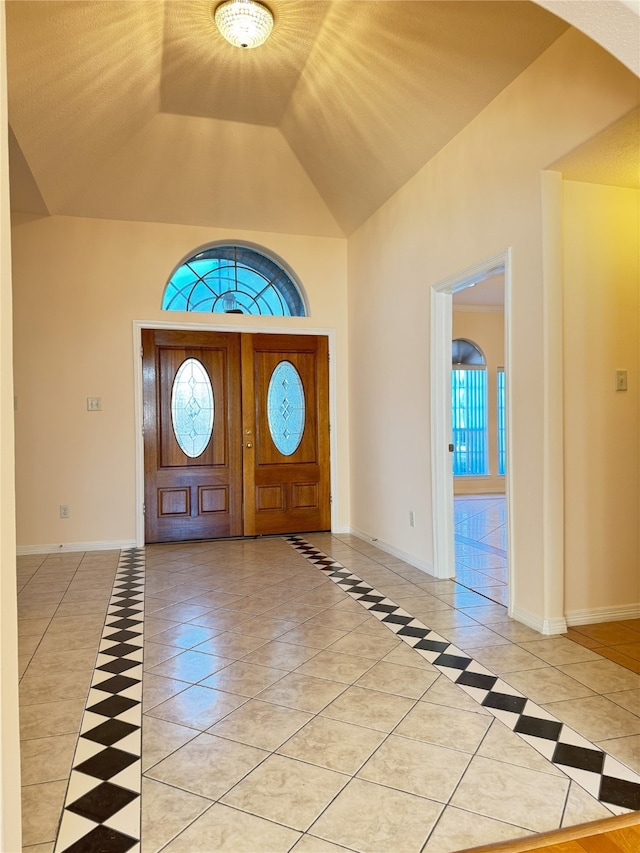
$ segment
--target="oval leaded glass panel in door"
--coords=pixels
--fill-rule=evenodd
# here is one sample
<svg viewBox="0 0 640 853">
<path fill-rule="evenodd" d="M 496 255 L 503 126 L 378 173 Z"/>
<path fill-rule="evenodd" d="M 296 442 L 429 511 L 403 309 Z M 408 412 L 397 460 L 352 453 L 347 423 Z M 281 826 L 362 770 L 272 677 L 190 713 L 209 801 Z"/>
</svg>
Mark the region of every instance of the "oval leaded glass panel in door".
<svg viewBox="0 0 640 853">
<path fill-rule="evenodd" d="M 298 372 L 291 362 L 284 360 L 277 365 L 273 372 L 269 383 L 267 397 L 267 413 L 269 429 L 274 443 L 279 452 L 286 456 L 292 455 L 300 445 L 303 436 L 305 423 L 305 397 L 302 381 Z"/>
<path fill-rule="evenodd" d="M 188 358 L 179 367 L 173 382 L 171 397 L 171 407 L 172 425 L 177 442 L 185 454 L 191 458 L 196 458 L 204 452 L 212 436 L 214 420 L 214 395 L 209 375 L 201 362 L 194 358 Z"/>
</svg>

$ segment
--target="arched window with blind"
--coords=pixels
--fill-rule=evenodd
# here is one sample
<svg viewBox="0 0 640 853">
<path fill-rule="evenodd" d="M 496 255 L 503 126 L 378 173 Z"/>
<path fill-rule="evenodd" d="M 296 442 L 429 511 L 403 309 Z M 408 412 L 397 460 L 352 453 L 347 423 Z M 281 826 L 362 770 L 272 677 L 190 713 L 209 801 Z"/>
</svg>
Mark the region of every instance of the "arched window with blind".
<svg viewBox="0 0 640 853">
<path fill-rule="evenodd" d="M 452 341 L 452 428 L 454 449 L 453 454 L 453 472 L 455 476 L 485 476 L 489 474 L 487 428 L 487 373 L 485 356 L 479 346 L 470 340 L 459 338 Z"/>
</svg>

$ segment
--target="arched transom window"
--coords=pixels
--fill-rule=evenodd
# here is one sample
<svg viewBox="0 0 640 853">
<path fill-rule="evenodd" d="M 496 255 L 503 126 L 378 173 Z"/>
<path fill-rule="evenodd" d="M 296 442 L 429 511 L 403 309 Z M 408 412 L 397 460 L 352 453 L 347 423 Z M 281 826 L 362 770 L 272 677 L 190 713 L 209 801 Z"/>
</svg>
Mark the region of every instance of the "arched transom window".
<svg viewBox="0 0 640 853">
<path fill-rule="evenodd" d="M 252 248 L 235 245 L 213 246 L 201 251 L 186 260 L 175 270 L 166 286 L 162 303 L 162 310 L 283 316 L 306 316 L 307 312 L 301 290 L 288 272 L 273 259 Z"/>
<path fill-rule="evenodd" d="M 452 366 L 455 368 L 471 365 L 478 367 L 486 366 L 486 361 L 483 353 L 479 346 L 470 340 L 462 338 L 457 338 L 452 341 Z"/>
</svg>

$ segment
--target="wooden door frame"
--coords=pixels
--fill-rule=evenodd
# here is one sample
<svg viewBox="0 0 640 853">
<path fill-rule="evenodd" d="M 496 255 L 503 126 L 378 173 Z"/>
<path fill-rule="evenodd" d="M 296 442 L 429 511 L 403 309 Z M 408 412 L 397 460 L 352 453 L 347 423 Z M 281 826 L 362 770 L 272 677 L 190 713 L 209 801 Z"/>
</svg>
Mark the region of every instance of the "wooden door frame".
<svg viewBox="0 0 640 853">
<path fill-rule="evenodd" d="M 305 335 L 318 335 L 327 337 L 329 350 L 329 416 L 332 427 L 330 434 L 330 474 L 332 495 L 331 512 L 331 531 L 338 530 L 338 516 L 339 497 L 337 493 L 337 404 L 336 330 L 332 328 L 319 328 L 272 326 L 265 327 L 258 320 L 245 324 L 209 323 L 176 323 L 168 321 L 149 321 L 133 320 L 134 395 L 135 453 L 135 509 L 136 547 L 145 547 L 144 504 L 144 461 L 142 364 L 141 354 L 143 329 L 155 329 L 181 331 L 276 334 L 292 336 Z"/>
<path fill-rule="evenodd" d="M 451 437 L 451 377 L 452 297 L 454 293 L 496 274 L 504 274 L 505 301 L 504 314 L 506 403 L 505 407 L 506 461 L 505 485 L 507 518 L 508 608 L 509 616 L 513 610 L 513 540 L 510 521 L 513 517 L 512 492 L 510 485 L 511 461 L 513 444 L 511 430 L 511 322 L 510 307 L 511 285 L 511 248 L 455 274 L 433 285 L 431 291 L 431 436 L 434 575 L 439 578 L 455 577 L 454 521 L 453 516 L 453 481 L 451 457 L 448 447 Z"/>
</svg>

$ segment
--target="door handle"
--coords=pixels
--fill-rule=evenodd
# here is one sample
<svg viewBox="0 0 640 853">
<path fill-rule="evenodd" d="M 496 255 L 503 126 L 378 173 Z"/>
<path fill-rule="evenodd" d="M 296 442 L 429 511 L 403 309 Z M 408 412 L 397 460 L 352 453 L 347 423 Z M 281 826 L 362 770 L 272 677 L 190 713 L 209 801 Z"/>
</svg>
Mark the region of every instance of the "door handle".
<svg viewBox="0 0 640 853">
<path fill-rule="evenodd" d="M 251 442 L 247 442 L 245 446 L 250 449 L 250 448 L 254 447 L 253 446 Z"/>
</svg>

